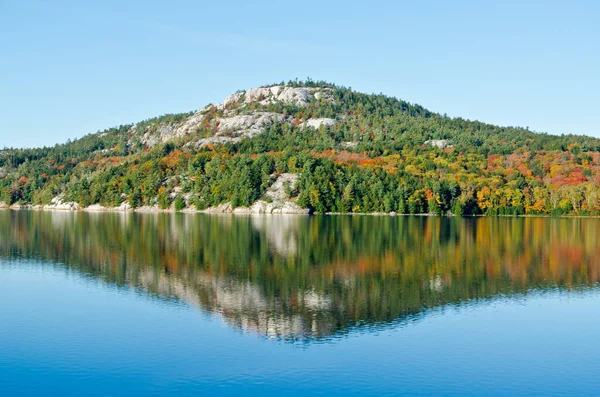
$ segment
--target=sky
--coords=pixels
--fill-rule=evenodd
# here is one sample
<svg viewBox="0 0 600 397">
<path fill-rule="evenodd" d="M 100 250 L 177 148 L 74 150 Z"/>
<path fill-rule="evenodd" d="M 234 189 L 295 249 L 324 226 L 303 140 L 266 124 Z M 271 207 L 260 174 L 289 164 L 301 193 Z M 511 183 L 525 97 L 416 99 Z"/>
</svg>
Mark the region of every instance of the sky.
<svg viewBox="0 0 600 397">
<path fill-rule="evenodd" d="M 600 135 L 600 1 L 459 1 L 436 0 L 424 1 L 257 1 L 127 0 L 80 1 L 0 0 L 0 147 L 30 147 L 49 146 L 117 125 L 135 122 L 160 115 L 199 109 L 209 103 L 222 102 L 227 95 L 239 90 L 297 78 L 323 80 L 369 93 L 382 93 L 419 104 L 435 112 L 502 125 L 519 126 L 553 134 Z"/>
</svg>

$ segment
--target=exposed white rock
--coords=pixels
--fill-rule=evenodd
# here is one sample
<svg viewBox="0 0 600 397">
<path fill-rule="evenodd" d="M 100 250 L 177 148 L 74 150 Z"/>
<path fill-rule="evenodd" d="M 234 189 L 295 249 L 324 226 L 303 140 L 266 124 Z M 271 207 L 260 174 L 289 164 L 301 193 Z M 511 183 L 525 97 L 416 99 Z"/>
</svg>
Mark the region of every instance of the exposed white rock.
<svg viewBox="0 0 600 397">
<path fill-rule="evenodd" d="M 132 210 L 132 208 L 128 202 L 124 202 L 119 205 L 121 206 L 115 207 L 111 210 L 118 211 L 127 211 Z"/>
<path fill-rule="evenodd" d="M 176 137 L 176 131 L 174 127 L 169 125 L 160 125 L 155 132 L 149 133 L 151 132 L 146 132 L 140 139 L 145 145 L 149 146 L 153 146 L 159 143 L 168 141 Z"/>
<path fill-rule="evenodd" d="M 180 137 L 192 132 L 198 127 L 203 120 L 206 113 L 213 105 L 207 105 L 191 116 L 179 127 L 178 127 L 176 131 L 176 135 Z"/>
<path fill-rule="evenodd" d="M 282 114 L 267 112 L 255 112 L 251 114 L 229 116 L 231 117 L 216 118 L 215 123 L 218 123 L 217 131 L 214 136 L 199 139 L 188 144 L 189 145 L 198 148 L 211 144 L 223 144 L 229 142 L 234 143 L 239 141 L 243 138 L 251 138 L 256 136 L 263 132 L 264 128 L 274 123 L 278 123 L 287 120 Z"/>
<path fill-rule="evenodd" d="M 300 107 L 305 106 L 313 99 L 333 101 L 333 90 L 328 87 L 304 87 L 270 86 L 250 89 L 246 91 L 240 91 L 227 97 L 222 105 L 208 105 L 201 109 L 179 125 L 161 125 L 155 131 L 144 134 L 138 138 L 145 146 L 152 146 L 195 133 L 205 120 L 207 112 L 214 107 L 218 112 L 218 116 L 211 118 L 209 125 L 214 131 L 214 137 L 202 138 L 188 144 L 197 147 L 218 143 L 237 142 L 231 138 L 242 137 L 251 138 L 263 132 L 265 127 L 276 122 L 289 122 L 292 118 L 276 113 L 262 112 L 258 111 L 250 114 L 235 114 L 238 104 L 258 103 L 265 106 L 272 103 L 281 102 L 296 105 Z M 330 126 L 336 123 L 333 119 L 322 118 L 308 120 L 306 126 L 316 128 L 324 124 Z M 137 126 L 133 126 L 130 132 L 135 135 Z M 220 139 L 212 140 L 215 136 L 225 136 Z"/>
<path fill-rule="evenodd" d="M 64 196 L 62 194 L 51 199 L 51 204 L 42 206 L 42 209 L 47 210 L 78 210 L 80 207 L 78 203 L 72 202 L 64 202 L 62 201 Z"/>
<path fill-rule="evenodd" d="M 160 209 L 158 205 L 152 205 L 154 206 L 145 205 L 147 206 L 142 206 L 134 209 L 135 212 L 147 213 L 164 212 L 169 211 Z"/>
<path fill-rule="evenodd" d="M 282 87 L 280 86 L 273 86 L 269 88 L 271 92 L 271 94 L 277 97 L 281 93 L 282 89 Z"/>
<path fill-rule="evenodd" d="M 358 142 L 354 142 L 347 141 L 343 142 L 340 142 L 340 146 L 350 149 L 354 149 L 358 146 Z"/>
<path fill-rule="evenodd" d="M 98 204 L 93 204 L 82 209 L 85 211 L 92 212 L 124 212 L 133 210 L 133 208 L 127 202 L 123 202 L 120 206 L 116 207 L 106 207 L 102 205 Z"/>
<path fill-rule="evenodd" d="M 226 107 L 239 102 L 241 98 L 245 95 L 245 91 L 239 91 L 226 97 L 223 104 L 225 108 Z"/>
<path fill-rule="evenodd" d="M 255 122 L 258 117 L 252 113 L 247 115 L 238 115 L 226 118 L 220 119 L 219 122 L 219 129 L 225 131 L 232 131 L 239 130 L 248 129 L 254 126 Z"/>
<path fill-rule="evenodd" d="M 310 127 L 316 129 L 323 125 L 330 127 L 334 125 L 335 125 L 336 121 L 335 119 L 327 118 L 313 118 L 315 119 L 310 119 L 304 124 L 308 127 Z"/>
<path fill-rule="evenodd" d="M 219 123 L 217 135 L 229 135 L 238 136 L 242 135 L 251 138 L 261 133 L 265 127 L 277 122 L 282 122 L 285 118 L 282 114 L 267 112 L 257 112 L 247 115 L 239 115 L 218 119 Z"/>
<path fill-rule="evenodd" d="M 277 202 L 268 202 L 263 200 L 259 200 L 249 207 L 238 207 L 231 211 L 235 214 L 308 214 L 309 210 L 299 206 L 295 203 L 290 201 L 275 203 Z"/>
<path fill-rule="evenodd" d="M 282 201 L 288 199 L 287 195 L 285 191 L 285 186 L 289 185 L 290 189 L 292 189 L 296 186 L 298 179 L 298 175 L 291 173 L 282 173 L 277 179 L 269 188 L 265 194 L 265 196 L 270 197 L 274 201 Z"/>
<path fill-rule="evenodd" d="M 84 208 L 84 211 L 95 212 L 102 212 L 110 210 L 110 209 L 106 207 L 99 204 L 93 204 L 89 206 Z"/>
<path fill-rule="evenodd" d="M 80 209 L 80 207 L 78 203 L 70 202 L 65 202 L 67 203 L 63 203 L 54 205 L 47 205 L 43 206 L 44 211 L 45 210 L 63 210 L 74 211 Z"/>
<path fill-rule="evenodd" d="M 230 202 L 226 202 L 228 203 L 223 203 L 215 207 L 209 207 L 201 211 L 201 212 L 210 213 L 231 213 L 233 210 L 232 206 Z"/>
<path fill-rule="evenodd" d="M 289 87 L 284 87 L 281 91 L 274 99 L 276 101 L 280 101 L 288 103 L 293 103 L 299 106 L 306 106 L 310 100 L 312 96 L 310 91 L 308 88 L 300 87 L 295 88 Z"/>
<path fill-rule="evenodd" d="M 264 105 L 279 101 L 281 102 L 294 104 L 300 106 L 306 106 L 312 98 L 332 100 L 332 88 L 302 87 L 272 86 L 270 87 L 263 87 L 250 89 L 246 91 L 241 91 L 227 97 L 224 102 L 225 107 L 238 103 L 243 97 L 243 103 L 257 102 Z"/>
<path fill-rule="evenodd" d="M 323 99 L 331 99 L 331 93 L 330 91 L 325 93 L 322 91 L 315 91 L 313 97 L 318 100 Z"/>
<path fill-rule="evenodd" d="M 216 117 L 211 122 L 216 131 L 214 136 L 199 139 L 188 144 L 192 146 L 199 147 L 205 146 L 209 144 L 223 144 L 229 142 L 237 142 L 243 137 L 251 138 L 263 132 L 265 127 L 277 122 L 281 122 L 287 119 L 281 114 L 269 112 L 255 112 L 250 114 L 236 115 L 225 117 Z M 168 127 L 162 127 L 158 129 L 156 134 L 145 133 L 141 138 L 142 143 L 148 146 L 153 146 L 159 143 L 182 137 L 195 131 L 202 121 L 204 116 L 199 112 L 186 121 L 182 126 L 175 129 Z"/>
<path fill-rule="evenodd" d="M 442 149 L 449 148 L 453 146 L 448 142 L 450 141 L 443 139 L 445 140 L 429 140 L 424 142 L 424 144 L 425 144 Z"/>
</svg>

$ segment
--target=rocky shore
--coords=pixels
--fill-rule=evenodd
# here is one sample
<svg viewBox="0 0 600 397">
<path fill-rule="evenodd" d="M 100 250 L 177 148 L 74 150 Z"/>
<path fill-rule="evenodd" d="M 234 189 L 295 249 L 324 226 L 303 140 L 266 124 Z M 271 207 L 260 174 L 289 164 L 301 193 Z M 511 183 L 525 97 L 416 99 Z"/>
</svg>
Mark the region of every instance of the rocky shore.
<svg viewBox="0 0 600 397">
<path fill-rule="evenodd" d="M 177 212 L 172 208 L 162 209 L 157 206 L 145 206 L 136 208 L 132 208 L 129 204 L 125 203 L 118 207 L 107 207 L 97 204 L 82 208 L 76 203 L 65 203 L 59 206 L 49 205 L 14 204 L 9 206 L 4 203 L 0 203 L 0 210 L 30 210 L 53 211 L 64 211 L 105 212 L 127 212 L 150 213 L 170 213 Z M 198 210 L 193 207 L 187 207 L 178 212 L 185 213 L 240 214 L 300 214 L 309 215 L 309 209 L 299 207 L 294 204 L 276 208 L 271 203 L 267 203 L 263 201 L 259 201 L 249 207 L 240 207 L 232 208 L 231 203 L 225 203 L 215 207 L 210 207 L 203 210 Z"/>
<path fill-rule="evenodd" d="M 262 199 L 257 201 L 248 207 L 233 207 L 230 202 L 223 203 L 217 206 L 208 208 L 201 210 L 196 209 L 193 205 L 189 205 L 180 211 L 186 213 L 206 213 L 259 214 L 300 214 L 309 215 L 309 209 L 300 207 L 291 199 L 287 195 L 285 191 L 287 186 L 293 187 L 297 182 L 297 175 L 288 173 L 285 173 L 280 175 L 267 191 Z M 19 204 L 13 204 L 9 206 L 5 203 L 0 202 L 0 209 L 24 210 L 22 209 L 39 210 L 69 211 L 106 212 L 138 212 L 145 213 L 176 212 L 173 205 L 166 209 L 162 209 L 157 205 L 133 208 L 129 203 L 123 202 L 119 207 L 109 207 L 98 204 L 93 204 L 86 207 L 81 207 L 77 202 L 67 202 L 63 201 L 63 196 L 57 196 L 51 200 L 51 204 L 43 205 Z"/>
</svg>

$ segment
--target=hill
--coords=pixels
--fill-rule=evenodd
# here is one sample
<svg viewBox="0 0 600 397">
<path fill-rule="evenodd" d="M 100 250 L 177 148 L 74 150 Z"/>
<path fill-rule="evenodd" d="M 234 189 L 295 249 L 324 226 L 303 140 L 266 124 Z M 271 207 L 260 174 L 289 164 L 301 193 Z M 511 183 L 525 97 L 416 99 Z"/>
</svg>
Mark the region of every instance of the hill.
<svg viewBox="0 0 600 397">
<path fill-rule="evenodd" d="M 6 149 L 0 152 L 0 201 L 6 206 L 71 209 L 162 209 L 249 212 L 377 212 L 453 214 L 576 214 L 591 215 L 600 214 L 600 139 L 584 136 L 553 136 L 515 127 L 503 127 L 437 114 L 417 105 L 387 96 L 358 93 L 348 88 L 311 80 L 304 82 L 294 81 L 237 92 L 226 98 L 222 104 L 210 104 L 195 112 L 165 115 L 135 124 L 115 127 L 49 148 L 31 149 Z"/>
</svg>

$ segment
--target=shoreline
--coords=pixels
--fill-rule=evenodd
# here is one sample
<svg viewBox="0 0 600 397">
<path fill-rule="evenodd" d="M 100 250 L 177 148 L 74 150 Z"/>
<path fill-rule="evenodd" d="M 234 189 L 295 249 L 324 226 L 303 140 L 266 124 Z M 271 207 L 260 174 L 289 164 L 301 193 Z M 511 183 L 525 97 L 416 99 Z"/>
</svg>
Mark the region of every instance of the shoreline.
<svg viewBox="0 0 600 397">
<path fill-rule="evenodd" d="M 584 215 L 570 214 L 555 216 L 548 214 L 501 215 L 459 215 L 449 214 L 439 215 L 427 213 L 411 214 L 402 214 L 394 212 L 387 213 L 383 212 L 358 213 L 350 212 L 342 212 L 310 213 L 308 209 L 302 209 L 302 211 L 292 212 L 252 212 L 250 207 L 238 207 L 234 209 L 223 209 L 223 204 L 217 207 L 212 207 L 202 210 L 187 207 L 179 211 L 172 208 L 165 209 L 161 209 L 157 206 L 147 206 L 132 208 L 128 205 L 122 205 L 118 207 L 106 207 L 98 205 L 93 205 L 83 208 L 76 206 L 71 206 L 63 205 L 59 206 L 49 205 L 14 204 L 9 206 L 5 205 L 0 205 L 0 210 L 17 211 L 38 211 L 61 212 L 110 213 L 142 213 L 151 214 L 166 213 L 175 214 L 179 213 L 184 214 L 241 215 L 302 215 L 307 216 L 320 215 L 337 216 L 335 215 L 352 216 L 375 216 L 404 217 L 415 216 L 415 217 L 480 218 L 587 218 L 591 219 L 596 218 L 600 218 L 600 215 Z"/>
<path fill-rule="evenodd" d="M 177 212 L 174 208 L 161 209 L 157 206 L 145 206 L 134 208 L 126 204 L 118 207 L 106 207 L 96 204 L 82 208 L 74 203 L 66 203 L 59 205 L 38 205 L 26 204 L 0 205 L 0 210 L 17 211 L 37 211 L 70 212 L 103 213 L 170 213 L 195 214 L 199 213 L 210 214 L 252 215 L 311 215 L 308 209 L 300 208 L 296 211 L 276 209 L 270 212 L 261 211 L 257 212 L 252 211 L 252 207 L 237 207 L 234 209 L 227 205 L 229 203 L 222 204 L 217 207 L 212 207 L 202 210 L 198 210 L 194 208 L 187 207 Z"/>
</svg>

